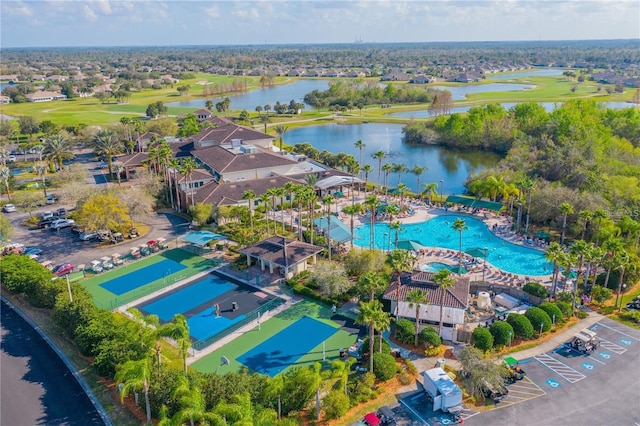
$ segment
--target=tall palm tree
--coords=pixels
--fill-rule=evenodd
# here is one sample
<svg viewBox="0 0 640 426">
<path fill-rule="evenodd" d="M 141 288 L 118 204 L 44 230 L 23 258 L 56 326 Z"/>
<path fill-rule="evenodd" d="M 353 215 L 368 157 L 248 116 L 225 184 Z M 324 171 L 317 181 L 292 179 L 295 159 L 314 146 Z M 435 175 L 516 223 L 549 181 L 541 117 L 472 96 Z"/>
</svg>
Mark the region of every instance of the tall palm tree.
<svg viewBox="0 0 640 426">
<path fill-rule="evenodd" d="M 408 291 L 407 296 L 407 302 L 409 302 L 409 307 L 415 307 L 415 335 L 414 346 L 418 346 L 419 327 L 420 317 L 420 308 L 422 304 L 426 304 L 427 300 L 427 296 L 428 292 L 420 289 L 414 289 Z"/>
<path fill-rule="evenodd" d="M 358 214 L 362 211 L 362 204 L 351 204 L 353 205 L 348 205 L 343 208 L 344 213 L 350 216 L 350 225 L 351 243 L 351 247 L 354 248 L 354 216 Z"/>
<path fill-rule="evenodd" d="M 573 265 L 577 262 L 577 257 L 572 251 L 562 252 L 561 262 L 564 267 L 565 272 L 567 279 L 570 277 L 571 269 Z M 578 282 L 577 276 L 573 283 L 572 292 L 573 297 L 572 306 L 572 315 L 575 304 L 575 295 L 577 291 L 577 286 Z"/>
<path fill-rule="evenodd" d="M 394 237 L 394 249 L 397 249 L 398 241 L 402 223 L 399 221 L 394 221 L 389 223 L 389 239 L 391 236 L 391 231 L 394 231 L 395 236 Z"/>
<path fill-rule="evenodd" d="M 566 203 L 562 203 L 559 207 L 560 212 L 563 216 L 561 239 L 560 245 L 564 245 L 566 227 L 567 221 L 567 217 L 569 214 L 573 214 L 574 212 L 573 206 L 571 204 L 564 202 Z"/>
<path fill-rule="evenodd" d="M 460 218 L 456 218 L 453 223 L 451 228 L 458 232 L 459 232 L 459 265 L 458 274 L 461 275 L 462 273 L 462 235 L 463 231 L 469 229 L 464 219 Z"/>
<path fill-rule="evenodd" d="M 11 201 L 10 185 L 11 171 L 7 166 L 0 168 L 0 179 L 3 182 L 7 192 L 8 200 L 10 203 Z"/>
<path fill-rule="evenodd" d="M 622 241 L 618 238 L 612 238 L 607 239 L 603 244 L 603 246 L 606 251 L 606 256 L 605 260 L 608 266 L 607 269 L 607 273 L 605 278 L 604 287 L 607 287 L 609 280 L 611 271 L 615 265 L 615 259 L 618 253 L 624 251 L 624 245 Z"/>
<path fill-rule="evenodd" d="M 302 208 L 307 202 L 308 193 L 310 190 L 307 186 L 300 184 L 295 184 L 294 187 L 294 195 L 297 205 L 297 218 L 298 222 L 297 225 L 297 237 L 299 241 L 302 241 Z"/>
<path fill-rule="evenodd" d="M 401 287 L 402 286 L 401 279 L 402 272 L 407 271 L 411 269 L 411 258 L 408 252 L 404 250 L 398 250 L 396 249 L 390 253 L 389 259 L 389 263 L 393 272 L 396 277 L 396 319 L 399 318 L 400 309 L 399 307 L 400 303 Z"/>
<path fill-rule="evenodd" d="M 280 153 L 284 155 L 284 151 L 283 147 L 284 143 L 284 135 L 287 131 L 289 127 L 280 124 L 280 125 L 275 126 L 274 130 L 275 130 L 278 136 L 279 140 L 279 145 Z"/>
<path fill-rule="evenodd" d="M 620 271 L 620 275 L 618 281 L 615 304 L 616 307 L 621 308 L 618 304 L 620 298 L 626 269 L 630 266 L 631 260 L 629 254 L 625 250 L 621 250 L 616 253 L 615 259 L 613 263 L 615 268 Z"/>
<path fill-rule="evenodd" d="M 113 156 L 122 152 L 122 145 L 114 133 L 109 130 L 100 130 L 95 135 L 92 142 L 96 156 L 105 156 L 108 165 L 109 175 L 113 176 Z"/>
<path fill-rule="evenodd" d="M 290 212 L 291 210 L 290 219 L 290 226 L 292 232 L 293 230 L 294 222 L 293 209 L 293 198 L 294 192 L 296 185 L 291 181 L 287 181 L 283 186 L 283 187 L 285 191 L 288 195 L 289 207 Z"/>
<path fill-rule="evenodd" d="M 332 256 L 331 250 L 332 252 L 331 239 L 331 206 L 334 201 L 333 195 L 327 195 L 322 198 L 322 204 L 326 207 L 327 223 L 327 233 L 328 255 L 328 259 L 330 263 Z"/>
<path fill-rule="evenodd" d="M 373 354 L 374 348 L 375 326 L 377 318 L 383 310 L 382 304 L 377 300 L 373 300 L 368 302 L 360 302 L 360 306 L 357 311 L 358 315 L 355 321 L 358 324 L 368 326 L 369 332 L 369 351 L 370 371 L 373 372 Z"/>
<path fill-rule="evenodd" d="M 120 393 L 122 402 L 131 392 L 143 391 L 145 396 L 146 420 L 146 424 L 151 424 L 151 409 L 149 397 L 149 383 L 151 372 L 150 358 L 146 357 L 136 361 L 131 360 L 117 366 L 114 380 L 122 386 Z"/>
<path fill-rule="evenodd" d="M 275 209 L 276 209 L 276 199 L 279 195 L 278 190 L 277 188 L 269 188 L 266 192 L 271 198 L 271 208 L 273 212 L 273 219 L 274 235 L 278 234 L 277 233 L 277 225 Z"/>
<path fill-rule="evenodd" d="M 580 239 L 583 240 L 588 226 L 591 221 L 593 220 L 593 213 L 591 210 L 585 209 L 586 210 L 581 210 L 578 214 L 579 219 L 582 221 L 582 226 L 581 235 Z"/>
<path fill-rule="evenodd" d="M 309 191 L 307 199 L 309 212 L 308 215 L 309 220 L 308 221 L 308 228 L 310 232 L 310 243 L 313 244 L 314 233 L 313 222 L 314 217 L 315 213 L 316 203 L 318 199 L 317 193 L 313 189 Z"/>
<path fill-rule="evenodd" d="M 553 263 L 552 288 L 553 286 L 552 294 L 552 298 L 555 299 L 555 296 L 557 284 L 559 269 L 559 265 L 562 259 L 564 252 L 561 246 L 556 242 L 551 242 L 547 248 L 545 256 L 547 260 Z"/>
<path fill-rule="evenodd" d="M 378 160 L 378 178 L 377 183 L 379 188 L 381 184 L 380 178 L 381 178 L 382 165 L 382 161 L 387 155 L 384 151 L 380 150 L 375 152 L 372 156 L 374 159 Z"/>
<path fill-rule="evenodd" d="M 593 245 L 589 255 L 591 259 L 591 267 L 592 277 L 591 284 L 587 286 L 586 291 L 588 294 L 591 289 L 595 286 L 598 274 L 598 268 L 603 262 L 607 253 L 604 247 Z M 587 282 L 589 282 L 589 277 L 587 277 Z"/>
<path fill-rule="evenodd" d="M 364 198 L 368 197 L 367 196 L 367 186 L 369 174 L 370 174 L 372 170 L 372 166 L 369 164 L 364 164 L 366 165 L 362 166 L 362 170 L 364 173 L 365 177 L 364 188 Z"/>
<path fill-rule="evenodd" d="M 598 209 L 593 212 L 593 219 L 596 223 L 596 227 L 594 231 L 596 238 L 595 244 L 599 246 L 600 232 L 602 225 L 603 220 L 608 218 L 608 214 L 602 209 Z"/>
<path fill-rule="evenodd" d="M 277 195 L 280 199 L 280 214 L 282 227 L 282 231 L 283 237 L 285 234 L 285 229 L 284 210 L 285 212 L 284 204 L 284 200 L 287 193 L 287 192 L 286 188 L 282 187 L 277 187 L 276 190 Z"/>
<path fill-rule="evenodd" d="M 385 163 L 382 167 L 382 171 L 384 172 L 384 189 L 385 187 L 384 193 L 385 197 L 387 197 L 388 191 L 388 178 L 390 174 L 393 170 L 393 165 L 389 163 Z"/>
<path fill-rule="evenodd" d="M 36 173 L 41 179 L 44 195 L 46 199 L 47 196 L 46 185 L 46 181 L 45 177 L 47 172 L 47 168 L 44 164 L 40 163 L 37 163 L 34 168 L 36 172 Z"/>
<path fill-rule="evenodd" d="M 194 197 L 196 192 L 193 183 L 193 173 L 197 168 L 197 163 L 193 157 L 186 157 L 181 160 L 180 167 L 180 173 L 184 175 L 188 180 L 188 185 L 189 191 L 191 195 L 191 206 L 195 206 L 195 201 Z"/>
<path fill-rule="evenodd" d="M 124 170 L 124 165 L 122 162 L 116 161 L 118 162 L 114 162 L 112 165 L 118 181 L 118 185 L 121 185 L 121 175 Z"/>
<path fill-rule="evenodd" d="M 177 314 L 170 323 L 168 323 L 163 326 L 164 330 L 164 335 L 171 338 L 177 343 L 182 355 L 183 361 L 184 372 L 187 373 L 187 360 L 188 351 L 191 346 L 191 342 L 189 328 L 186 317 L 181 314 Z"/>
<path fill-rule="evenodd" d="M 428 166 L 418 166 L 416 163 L 413 168 L 409 171 L 416 176 L 417 182 L 417 186 L 416 195 L 420 196 L 421 192 L 420 190 L 421 188 L 420 183 L 421 179 L 421 175 L 428 170 Z"/>
<path fill-rule="evenodd" d="M 358 280 L 358 287 L 362 290 L 368 292 L 369 296 L 369 301 L 374 300 L 376 293 L 384 289 L 386 285 L 385 281 L 381 275 L 374 271 L 368 271 L 362 274 Z"/>
<path fill-rule="evenodd" d="M 364 204 L 370 213 L 370 250 L 373 250 L 375 246 L 375 233 L 374 231 L 375 217 L 377 210 L 377 208 L 380 204 L 380 202 L 374 193 L 366 198 Z"/>
<path fill-rule="evenodd" d="M 173 195 L 175 189 L 175 207 L 172 203 L 172 208 L 176 208 L 178 211 L 181 209 L 181 205 L 176 178 L 176 173 L 178 173 L 180 168 L 180 161 L 176 158 L 171 158 L 167 163 L 168 169 L 168 173 L 169 189 L 172 194 L 171 199 L 173 200 L 174 196 Z"/>
<path fill-rule="evenodd" d="M 268 210 L 268 204 L 271 199 L 271 194 L 265 192 L 258 197 L 259 200 L 263 205 L 265 209 L 265 216 L 267 236 L 268 238 L 270 234 L 269 220 L 267 214 L 266 214 Z M 275 231 L 274 229 L 274 233 L 275 235 Z"/>
<path fill-rule="evenodd" d="M 73 158 L 72 146 L 70 141 L 60 134 L 56 134 L 46 139 L 42 153 L 43 157 L 49 161 L 56 164 L 58 170 L 62 170 L 63 160 Z"/>
<path fill-rule="evenodd" d="M 399 163 L 395 163 L 397 164 L 393 164 L 393 172 L 397 174 L 398 178 L 397 182 L 397 186 L 399 186 L 402 182 L 401 178 L 403 173 L 409 170 L 407 166 L 405 164 Z"/>
<path fill-rule="evenodd" d="M 437 196 L 438 192 L 438 184 L 437 182 L 434 182 L 430 183 L 424 183 L 423 186 L 424 190 L 422 191 L 422 195 L 424 195 L 431 201 L 433 201 L 434 197 Z"/>
<path fill-rule="evenodd" d="M 255 235 L 254 230 L 254 201 L 256 197 L 255 192 L 252 190 L 246 190 L 243 194 L 242 199 L 244 200 L 248 200 L 249 206 L 250 219 L 251 235 L 253 236 Z"/>
<path fill-rule="evenodd" d="M 189 380 L 187 376 L 183 375 L 178 377 L 176 386 L 172 393 L 172 397 L 177 403 L 180 408 L 175 414 L 172 420 L 176 425 L 181 425 L 188 420 L 191 426 L 194 426 L 196 421 L 201 425 L 207 424 L 211 425 L 222 424 L 226 424 L 223 417 L 218 414 L 207 412 L 206 407 L 206 401 L 203 392 Z"/>
<path fill-rule="evenodd" d="M 382 346 L 383 336 L 385 332 L 390 330 L 392 318 L 387 311 L 376 311 L 376 314 L 374 316 L 374 328 L 378 331 L 378 335 L 379 339 L 378 340 L 379 346 L 378 350 L 381 354 L 383 345 Z"/>
<path fill-rule="evenodd" d="M 361 170 L 363 166 L 362 159 L 362 152 L 366 145 L 362 140 L 358 140 L 354 143 L 354 147 L 358 149 L 359 151 L 359 164 Z"/>
<path fill-rule="evenodd" d="M 443 269 L 436 272 L 433 276 L 433 280 L 435 284 L 439 285 L 440 289 L 440 309 L 439 334 L 441 338 L 442 336 L 444 307 L 445 295 L 448 289 L 455 287 L 455 280 L 448 269 Z"/>
</svg>

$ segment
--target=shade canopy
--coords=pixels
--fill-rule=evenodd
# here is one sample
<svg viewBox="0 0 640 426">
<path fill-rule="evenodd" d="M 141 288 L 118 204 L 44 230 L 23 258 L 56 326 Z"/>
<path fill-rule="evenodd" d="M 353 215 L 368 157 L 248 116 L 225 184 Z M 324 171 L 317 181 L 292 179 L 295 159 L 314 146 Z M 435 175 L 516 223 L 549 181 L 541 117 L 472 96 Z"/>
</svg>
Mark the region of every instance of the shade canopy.
<svg viewBox="0 0 640 426">
<path fill-rule="evenodd" d="M 220 234 L 208 231 L 192 231 L 183 237 L 183 240 L 190 243 L 200 246 L 204 246 L 211 241 L 225 239 L 226 237 Z"/>
<path fill-rule="evenodd" d="M 576 279 L 577 277 L 577 272 L 572 270 L 569 270 L 568 272 L 565 270 L 563 270 L 562 273 L 564 276 L 570 279 Z"/>
<path fill-rule="evenodd" d="M 464 252 L 474 257 L 485 258 L 487 257 L 489 252 L 488 248 L 473 247 L 466 250 Z"/>
<path fill-rule="evenodd" d="M 425 246 L 414 240 L 399 240 L 396 245 L 396 248 L 399 249 L 413 251 L 419 251 L 427 248 Z"/>
<path fill-rule="evenodd" d="M 460 204 L 474 208 L 481 208 L 495 211 L 499 211 L 503 207 L 502 203 L 478 199 L 470 197 L 460 196 L 448 196 L 446 200 L 447 203 L 451 203 Z"/>
<path fill-rule="evenodd" d="M 536 238 L 548 239 L 550 238 L 550 234 L 544 231 L 539 231 L 534 234 Z"/>
<path fill-rule="evenodd" d="M 333 240 L 339 243 L 343 243 L 351 240 L 351 233 L 350 228 L 339 219 L 332 215 L 331 219 L 329 220 L 326 215 L 321 217 L 314 220 L 315 226 L 322 230 L 326 236 L 330 236 L 332 240 Z"/>
</svg>

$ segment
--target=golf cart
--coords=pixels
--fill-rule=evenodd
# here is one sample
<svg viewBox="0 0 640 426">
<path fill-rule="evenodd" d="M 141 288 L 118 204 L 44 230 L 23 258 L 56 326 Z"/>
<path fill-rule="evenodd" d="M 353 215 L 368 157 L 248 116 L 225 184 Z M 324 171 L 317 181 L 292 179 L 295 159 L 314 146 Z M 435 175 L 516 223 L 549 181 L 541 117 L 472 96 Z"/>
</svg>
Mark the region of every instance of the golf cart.
<svg viewBox="0 0 640 426">
<path fill-rule="evenodd" d="M 135 228 L 130 228 L 128 232 L 128 238 L 131 239 L 139 237 L 140 235 L 139 231 Z"/>
<path fill-rule="evenodd" d="M 504 359 L 505 368 L 506 366 L 508 373 L 506 380 L 507 383 L 514 383 L 518 380 L 522 380 L 526 375 L 525 371 L 518 365 L 518 360 L 512 357 L 508 357 Z"/>
<path fill-rule="evenodd" d="M 587 329 L 583 329 L 583 330 L 575 334 L 574 337 L 569 344 L 572 348 L 582 353 L 591 353 L 600 346 L 600 341 L 596 338 L 596 334 L 594 331 Z"/>
</svg>

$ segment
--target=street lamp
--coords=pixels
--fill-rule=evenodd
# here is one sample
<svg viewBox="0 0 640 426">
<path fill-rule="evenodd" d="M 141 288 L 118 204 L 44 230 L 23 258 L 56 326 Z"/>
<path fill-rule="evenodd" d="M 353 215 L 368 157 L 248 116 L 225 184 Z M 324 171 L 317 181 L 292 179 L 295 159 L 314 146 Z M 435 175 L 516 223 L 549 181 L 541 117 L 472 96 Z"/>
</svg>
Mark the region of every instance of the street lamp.
<svg viewBox="0 0 640 426">
<path fill-rule="evenodd" d="M 512 334 L 513 334 L 510 330 L 509 333 L 509 347 L 511 346 L 512 338 Z"/>
<path fill-rule="evenodd" d="M 444 193 L 443 188 L 444 184 L 444 180 L 440 180 L 440 195 L 441 203 L 443 200 Z"/>
<path fill-rule="evenodd" d="M 542 336 L 544 322 L 541 322 L 540 327 L 540 336 Z"/>
<path fill-rule="evenodd" d="M 555 326 L 555 314 L 552 314 L 552 326 Z"/>
<path fill-rule="evenodd" d="M 484 252 L 484 256 L 483 275 L 483 283 L 485 283 L 486 269 L 486 265 L 488 254 L 488 247 L 485 247 L 483 248 Z"/>
</svg>

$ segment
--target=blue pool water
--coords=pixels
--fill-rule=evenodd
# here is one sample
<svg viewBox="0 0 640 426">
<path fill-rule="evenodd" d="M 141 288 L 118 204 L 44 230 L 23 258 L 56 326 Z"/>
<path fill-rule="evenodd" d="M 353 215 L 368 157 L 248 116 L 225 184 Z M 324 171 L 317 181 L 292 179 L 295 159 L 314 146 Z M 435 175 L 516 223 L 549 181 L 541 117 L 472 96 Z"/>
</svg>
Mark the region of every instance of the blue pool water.
<svg viewBox="0 0 640 426">
<path fill-rule="evenodd" d="M 176 314 L 187 312 L 196 307 L 211 301 L 220 295 L 237 288 L 237 286 L 222 279 L 214 276 L 209 276 L 192 284 L 182 288 L 178 291 L 170 293 L 156 301 L 142 306 L 142 310 L 148 313 L 157 315 L 161 321 L 166 322 L 170 321 Z"/>
<path fill-rule="evenodd" d="M 448 269 L 453 272 L 457 272 L 458 267 L 439 262 L 429 262 L 431 263 L 421 265 L 420 268 L 422 271 L 429 272 L 436 272 L 443 269 Z M 463 265 L 462 269 L 465 274 L 466 270 Z"/>
<path fill-rule="evenodd" d="M 463 251 L 473 247 L 485 247 L 489 248 L 487 261 L 502 270 L 520 275 L 533 276 L 549 275 L 552 270 L 552 265 L 546 261 L 544 252 L 538 250 L 508 242 L 494 235 L 482 221 L 468 216 L 461 216 L 466 222 L 468 229 L 462 232 L 462 247 Z M 452 222 L 459 217 L 451 215 L 452 216 L 438 216 L 425 222 L 413 224 L 403 224 L 399 236 L 399 240 L 415 240 L 426 246 L 459 250 L 459 233 L 451 228 Z M 395 236 L 395 231 L 389 232 L 389 226 L 388 222 L 374 224 L 374 234 L 375 248 L 383 250 L 392 249 Z M 365 224 L 354 228 L 354 244 L 363 247 L 369 247 L 370 224 Z"/>
</svg>

